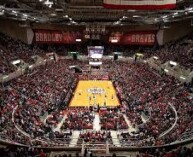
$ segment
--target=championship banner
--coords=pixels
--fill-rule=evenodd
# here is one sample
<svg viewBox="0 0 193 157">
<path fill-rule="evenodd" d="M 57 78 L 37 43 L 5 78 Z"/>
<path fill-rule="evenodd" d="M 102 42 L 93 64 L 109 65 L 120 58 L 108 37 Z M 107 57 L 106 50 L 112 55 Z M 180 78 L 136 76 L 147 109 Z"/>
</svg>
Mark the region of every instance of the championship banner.
<svg viewBox="0 0 193 157">
<path fill-rule="evenodd" d="M 103 5 L 105 8 L 114 9 L 128 9 L 141 10 L 145 10 L 168 9 L 172 9 L 176 7 L 176 0 L 105 0 L 103 1 Z"/>
<path fill-rule="evenodd" d="M 111 33 L 110 37 L 109 38 L 109 42 L 111 43 L 127 45 L 154 45 L 156 41 L 156 32 L 152 31 L 146 32 L 148 31 L 141 31 L 143 32 L 139 31 L 141 32 L 131 32 L 125 33 L 115 32 Z"/>
<path fill-rule="evenodd" d="M 43 43 L 41 44 L 46 43 L 44 44 L 50 43 L 50 44 L 52 43 L 61 44 L 59 43 L 64 44 L 71 44 L 76 43 L 76 39 L 81 39 L 82 37 L 80 32 L 64 32 L 60 31 L 46 30 L 34 30 L 34 42 L 37 43 Z"/>
</svg>

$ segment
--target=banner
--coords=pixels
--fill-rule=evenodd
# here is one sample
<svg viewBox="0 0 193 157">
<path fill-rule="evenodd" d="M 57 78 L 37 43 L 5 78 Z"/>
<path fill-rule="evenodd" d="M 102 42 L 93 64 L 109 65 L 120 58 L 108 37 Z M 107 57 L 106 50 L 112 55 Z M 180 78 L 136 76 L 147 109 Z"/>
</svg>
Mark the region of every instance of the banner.
<svg viewBox="0 0 193 157">
<path fill-rule="evenodd" d="M 82 37 L 80 32 L 64 32 L 60 31 L 44 30 L 34 30 L 34 42 L 37 43 L 51 43 L 49 44 L 53 43 L 57 43 L 70 44 L 76 43 L 76 39 L 81 39 Z"/>
<path fill-rule="evenodd" d="M 176 7 L 176 0 L 104 0 L 103 3 L 103 4 L 105 8 L 114 9 L 127 9 L 144 10 L 148 10 L 165 9 L 172 9 Z"/>
<path fill-rule="evenodd" d="M 141 32 L 130 32 L 126 33 L 114 32 L 110 34 L 109 41 L 111 43 L 115 43 L 127 45 L 154 45 L 156 41 L 156 32 L 152 31 L 146 32 L 148 31 L 143 31 Z"/>
</svg>

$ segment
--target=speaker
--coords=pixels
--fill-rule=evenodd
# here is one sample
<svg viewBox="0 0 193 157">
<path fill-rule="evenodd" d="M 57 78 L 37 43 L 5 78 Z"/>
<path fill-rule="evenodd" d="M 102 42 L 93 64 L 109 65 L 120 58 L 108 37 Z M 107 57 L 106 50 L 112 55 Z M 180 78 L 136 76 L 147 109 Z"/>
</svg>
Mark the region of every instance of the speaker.
<svg viewBox="0 0 193 157">
<path fill-rule="evenodd" d="M 118 54 L 114 54 L 114 60 L 118 60 Z"/>
<path fill-rule="evenodd" d="M 74 53 L 73 55 L 73 59 L 76 60 L 77 60 L 77 54 Z"/>
</svg>

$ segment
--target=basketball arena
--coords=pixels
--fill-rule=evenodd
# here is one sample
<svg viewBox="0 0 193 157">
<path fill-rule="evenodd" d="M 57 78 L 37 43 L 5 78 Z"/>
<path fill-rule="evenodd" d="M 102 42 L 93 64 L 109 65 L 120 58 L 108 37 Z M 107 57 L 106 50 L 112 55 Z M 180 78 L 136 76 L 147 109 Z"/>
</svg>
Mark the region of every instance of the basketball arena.
<svg viewBox="0 0 193 157">
<path fill-rule="evenodd" d="M 77 0 L 0 0 L 0 157 L 117 157 L 193 157 L 193 152 L 193 36 L 193 1 L 188 0 Z"/>
</svg>

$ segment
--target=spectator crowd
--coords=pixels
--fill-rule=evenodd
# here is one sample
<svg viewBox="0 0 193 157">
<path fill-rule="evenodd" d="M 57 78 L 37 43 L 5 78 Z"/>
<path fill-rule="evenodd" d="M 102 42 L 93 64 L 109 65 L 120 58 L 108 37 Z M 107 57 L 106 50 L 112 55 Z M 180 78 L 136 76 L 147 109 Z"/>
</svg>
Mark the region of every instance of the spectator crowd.
<svg viewBox="0 0 193 157">
<path fill-rule="evenodd" d="M 114 62 L 105 60 L 104 73 L 97 73 L 101 75 L 96 78 L 97 70 L 95 69 L 94 76 L 89 76 L 89 71 L 84 75 L 80 77 L 69 68 L 72 64 L 81 67 L 86 67 L 87 61 L 64 59 L 57 62 L 53 61 L 49 61 L 44 66 L 40 66 L 16 79 L 1 84 L 0 93 L 0 137 L 7 141 L 32 146 L 59 146 L 64 144 L 69 144 L 72 134 L 72 130 L 93 130 L 94 113 L 95 111 L 89 108 L 72 108 L 68 106 L 79 78 L 90 79 L 97 79 L 106 78 L 111 79 L 116 89 L 117 93 L 122 105 L 116 108 L 110 108 L 100 109 L 97 111 L 100 117 L 101 132 L 88 132 L 80 134 L 80 138 L 83 138 L 86 142 L 91 141 L 104 141 L 111 137 L 110 133 L 104 131 L 117 130 L 127 130 L 133 127 L 135 131 L 131 132 L 128 131 L 120 134 L 120 140 L 122 145 L 142 146 L 158 146 L 170 143 L 180 139 L 188 132 L 193 131 L 192 125 L 193 111 L 193 102 L 185 86 L 174 78 L 170 76 L 159 74 L 148 66 L 148 64 L 138 62 L 134 63 L 122 61 Z M 0 74 L 7 74 L 14 70 L 10 62 L 16 59 L 21 59 L 27 63 L 34 64 L 33 59 L 29 56 L 38 55 L 42 56 L 46 53 L 37 46 L 29 46 L 19 41 L 1 34 L 0 37 Z M 147 51 L 146 58 L 150 55 L 158 55 L 163 62 L 170 59 L 176 61 L 189 68 L 193 67 L 191 61 L 186 56 L 191 56 L 192 52 L 191 47 L 186 38 L 182 40 L 168 44 L 156 50 L 148 48 L 143 51 Z M 63 120 L 64 116 L 66 116 L 59 131 L 55 130 Z M 129 120 L 131 126 L 128 126 L 127 119 Z M 142 119 L 145 114 L 147 120 Z"/>
</svg>

